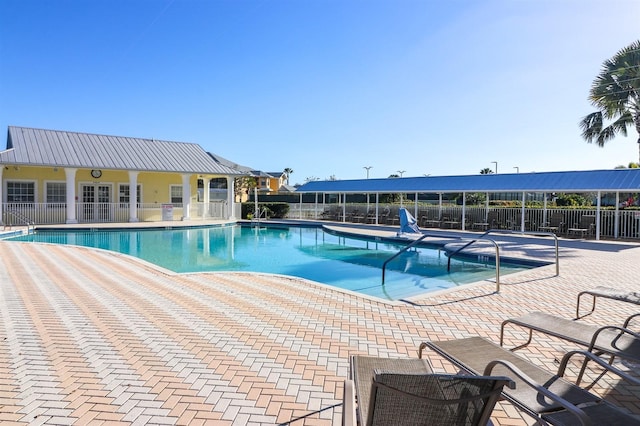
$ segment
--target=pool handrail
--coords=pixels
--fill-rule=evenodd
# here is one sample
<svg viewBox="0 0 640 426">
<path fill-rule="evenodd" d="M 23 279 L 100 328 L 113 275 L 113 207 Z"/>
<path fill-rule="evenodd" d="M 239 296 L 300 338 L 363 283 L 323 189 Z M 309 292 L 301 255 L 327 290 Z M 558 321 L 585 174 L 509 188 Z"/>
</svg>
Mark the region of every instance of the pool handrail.
<svg viewBox="0 0 640 426">
<path fill-rule="evenodd" d="M 27 234 L 31 234 L 31 233 L 35 232 L 35 222 L 31 220 L 25 215 L 17 211 L 7 209 L 4 213 L 9 216 L 10 216 L 20 222 L 27 227 Z M 3 221 L 5 231 L 8 226 L 11 230 L 12 224 L 8 225 Z"/>
<path fill-rule="evenodd" d="M 383 262 L 382 267 L 382 285 L 384 286 L 385 273 L 388 263 L 426 238 L 430 236 L 436 236 L 436 235 L 430 235 L 424 232 L 421 237 L 413 241 L 388 259 Z M 500 246 L 492 239 L 487 238 L 482 241 L 491 241 L 496 248 L 496 293 L 500 293 Z M 452 236 L 447 238 L 458 239 L 464 239 L 461 237 L 454 237 Z M 474 242 L 475 240 L 464 246 L 465 247 Z M 443 235 L 438 235 L 440 238 Z M 451 259 L 450 255 L 448 259 Z"/>
<path fill-rule="evenodd" d="M 556 276 L 559 276 L 559 242 L 558 238 L 556 234 L 552 232 L 538 231 L 518 231 L 514 230 L 498 229 L 493 228 L 486 231 L 477 238 L 481 239 L 485 236 L 491 233 L 512 234 L 540 236 L 546 237 L 547 236 L 551 236 L 554 238 L 555 254 Z M 459 251 L 467 246 L 472 243 L 472 242 L 458 250 Z"/>
<path fill-rule="evenodd" d="M 455 251 L 448 255 L 448 263 L 447 270 L 450 271 L 450 266 L 451 258 L 465 248 L 479 240 L 492 243 L 496 249 L 496 292 L 500 292 L 500 249 L 498 244 L 495 240 L 484 237 L 492 233 L 515 234 L 525 235 L 550 236 L 554 237 L 555 252 L 556 276 L 559 276 L 559 241 L 556 234 L 550 232 L 528 231 L 520 231 L 493 229 L 489 229 L 478 237 L 473 239 Z M 466 238 L 457 236 L 446 236 L 439 234 L 432 234 L 424 233 L 419 239 L 413 241 L 384 262 L 382 268 L 382 285 L 385 286 L 385 278 L 386 264 L 410 248 L 416 245 L 428 236 L 449 238 L 461 240 L 466 240 Z"/>
<path fill-rule="evenodd" d="M 500 251 L 499 246 L 495 240 L 486 238 L 481 238 L 488 233 L 485 232 L 480 238 L 473 239 L 466 244 L 459 248 L 455 251 L 447 255 L 448 258 L 447 263 L 447 271 L 450 272 L 451 262 L 451 258 L 465 248 L 479 241 L 486 242 L 491 242 L 494 246 L 496 250 L 495 260 L 496 272 L 496 293 L 499 293 L 500 289 Z"/>
<path fill-rule="evenodd" d="M 408 245 L 404 247 L 398 252 L 384 262 L 382 268 L 382 286 L 386 285 L 385 284 L 385 276 L 386 266 L 390 261 L 394 259 L 402 253 L 406 251 L 410 248 L 416 245 L 420 242 L 426 237 L 431 236 L 443 237 L 443 235 L 440 235 L 423 233 L 421 237 L 413 241 Z M 500 268 L 499 251 L 499 247 L 497 243 L 493 240 L 489 239 L 483 239 L 483 241 L 492 242 L 496 248 L 496 292 L 500 292 Z M 462 237 L 454 236 L 444 236 L 447 238 L 457 239 L 461 240 L 465 238 Z M 468 244 L 463 247 L 465 247 L 472 243 L 478 239 L 472 241 Z"/>
<path fill-rule="evenodd" d="M 424 234 L 419 238 L 415 240 L 414 240 L 409 244 L 396 253 L 385 261 L 382 266 L 382 284 L 384 287 L 385 281 L 385 277 L 386 265 L 401 254 L 417 244 L 429 236 L 428 234 Z"/>
</svg>

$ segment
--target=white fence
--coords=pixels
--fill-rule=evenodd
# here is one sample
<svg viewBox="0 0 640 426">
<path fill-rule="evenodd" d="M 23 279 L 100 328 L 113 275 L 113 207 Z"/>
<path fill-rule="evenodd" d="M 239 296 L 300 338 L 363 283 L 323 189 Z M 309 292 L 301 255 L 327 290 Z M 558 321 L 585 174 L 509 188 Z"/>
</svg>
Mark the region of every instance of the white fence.
<svg viewBox="0 0 640 426">
<path fill-rule="evenodd" d="M 7 226 L 23 225 L 27 222 L 38 225 L 49 224 L 64 224 L 67 220 L 67 208 L 65 203 L 7 203 L 2 205 L 2 225 Z M 76 208 L 76 219 L 78 223 L 123 223 L 130 222 L 130 211 L 128 203 L 77 203 Z M 200 203 L 191 204 L 189 220 L 225 219 L 229 217 L 227 201 L 215 201 L 208 204 Z M 137 221 L 159 221 L 166 220 L 163 216 L 163 204 L 139 204 L 137 210 Z M 171 220 L 182 220 L 184 215 L 183 205 L 174 203 L 171 207 Z M 240 205 L 235 204 L 235 216 L 240 218 Z"/>
<path fill-rule="evenodd" d="M 399 204 L 380 204 L 377 209 L 377 222 L 375 204 L 348 204 L 344 207 L 340 204 L 328 204 L 324 205 L 292 203 L 287 217 L 293 219 L 326 220 L 342 222 L 395 225 L 399 225 L 398 216 Z M 600 209 L 600 236 L 606 238 L 640 239 L 640 210 L 630 210 Z M 404 206 L 418 221 L 420 227 L 453 227 L 461 229 L 463 225 L 462 216 L 462 206 L 451 204 L 441 206 L 435 205 L 420 205 L 416 211 L 414 204 L 408 204 Z M 560 231 L 560 235 L 566 235 L 568 229 L 579 226 L 583 215 L 597 216 L 596 208 L 588 209 L 534 208 L 527 207 L 524 212 L 525 231 L 536 231 L 547 222 L 554 213 L 561 213 L 563 217 L 563 224 Z M 490 206 L 489 209 L 496 219 L 492 227 L 505 229 L 520 230 L 522 223 L 522 208 L 507 208 Z M 483 206 L 465 206 L 464 229 L 469 230 L 481 229 L 473 225 L 485 222 L 489 211 Z"/>
</svg>

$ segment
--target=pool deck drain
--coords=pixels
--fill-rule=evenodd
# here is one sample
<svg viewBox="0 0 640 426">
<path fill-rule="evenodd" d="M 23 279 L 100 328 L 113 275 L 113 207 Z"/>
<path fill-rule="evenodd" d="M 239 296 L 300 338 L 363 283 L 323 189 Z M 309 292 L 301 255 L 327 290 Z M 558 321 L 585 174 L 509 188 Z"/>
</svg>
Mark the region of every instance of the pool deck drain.
<svg viewBox="0 0 640 426">
<path fill-rule="evenodd" d="M 538 310 L 573 319 L 577 292 L 600 285 L 637 291 L 636 265 L 640 259 L 640 245 L 631 243 L 561 240 L 559 277 L 552 265 L 503 277 L 500 294 L 491 281 L 412 300 L 413 304 L 389 303 L 288 277 L 247 273 L 205 273 L 173 274 L 127 256 L 87 248 L 1 241 L 0 251 L 0 422 L 23 424 L 262 424 L 325 425 L 340 424 L 342 387 L 351 353 L 390 357 L 416 357 L 419 342 L 481 335 L 496 342 L 502 320 Z M 536 364 L 556 371 L 556 360 L 573 345 L 537 334 L 533 344 L 517 352 Z M 592 390 L 635 414 L 640 415 L 640 390 L 607 375 Z M 579 321 L 598 324 L 620 323 L 638 309 L 632 304 L 600 300 L 595 313 Z M 534 422 L 505 401 L 494 411 L 493 422 L 498 425 L 526 425 Z M 431 355 L 431 362 L 438 371 L 456 372 L 446 361 Z M 616 366 L 637 375 L 639 367 L 616 361 Z M 533 241 L 527 250 L 549 251 Z M 579 368 L 572 364 L 568 376 L 575 379 Z"/>
</svg>

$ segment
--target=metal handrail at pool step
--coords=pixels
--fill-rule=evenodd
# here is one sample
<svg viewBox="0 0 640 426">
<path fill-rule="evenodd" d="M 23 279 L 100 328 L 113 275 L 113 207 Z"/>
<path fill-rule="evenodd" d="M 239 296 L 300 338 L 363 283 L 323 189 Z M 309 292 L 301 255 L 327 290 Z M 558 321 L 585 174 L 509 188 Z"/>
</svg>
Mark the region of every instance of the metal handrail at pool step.
<svg viewBox="0 0 640 426">
<path fill-rule="evenodd" d="M 490 229 L 486 231 L 478 238 L 472 239 L 456 236 L 444 236 L 441 234 L 434 234 L 424 233 L 417 239 L 413 240 L 406 246 L 385 261 L 382 267 L 382 284 L 384 287 L 385 281 L 385 275 L 386 265 L 402 253 L 422 242 L 426 237 L 449 238 L 463 241 L 469 240 L 466 244 L 456 250 L 448 255 L 448 261 L 447 270 L 450 271 L 451 261 L 452 257 L 471 245 L 479 241 L 493 244 L 496 250 L 495 258 L 496 266 L 496 292 L 500 292 L 500 249 L 498 244 L 494 239 L 485 238 L 488 234 L 495 233 L 540 236 L 551 236 L 554 238 L 555 252 L 556 276 L 559 276 L 559 242 L 557 237 L 554 233 L 548 232 L 521 232 L 509 230 Z"/>
<path fill-rule="evenodd" d="M 471 245 L 479 241 L 491 241 L 496 247 L 496 268 L 499 269 L 499 251 L 497 243 L 494 240 L 483 238 L 491 233 L 512 234 L 522 235 L 545 236 L 550 236 L 554 238 L 555 254 L 556 276 L 559 276 L 559 241 L 557 235 L 552 232 L 526 232 L 509 230 L 489 229 L 482 234 L 479 238 L 471 240 L 466 244 L 448 255 L 448 263 L 447 270 L 450 271 L 450 263 L 452 257 Z M 497 281 L 499 278 L 499 271 L 497 271 Z M 499 285 L 497 285 L 497 291 L 499 291 Z"/>
<path fill-rule="evenodd" d="M 396 253 L 384 262 L 382 268 L 382 285 L 386 284 L 385 283 L 385 272 L 387 263 L 394 259 L 402 253 L 421 242 L 421 241 L 430 236 L 435 237 L 442 237 L 442 235 L 424 233 L 421 237 L 413 241 L 409 244 Z M 496 266 L 496 292 L 500 292 L 500 263 L 499 248 L 498 244 L 494 241 L 489 239 L 484 239 L 484 241 L 492 241 L 496 248 L 496 254 L 495 258 Z M 460 239 L 464 238 L 458 237 L 449 237 L 447 238 Z M 450 262 L 450 258 L 449 256 L 448 271 L 449 271 Z M 470 243 L 464 246 L 465 247 L 474 242 L 472 240 Z"/>
</svg>

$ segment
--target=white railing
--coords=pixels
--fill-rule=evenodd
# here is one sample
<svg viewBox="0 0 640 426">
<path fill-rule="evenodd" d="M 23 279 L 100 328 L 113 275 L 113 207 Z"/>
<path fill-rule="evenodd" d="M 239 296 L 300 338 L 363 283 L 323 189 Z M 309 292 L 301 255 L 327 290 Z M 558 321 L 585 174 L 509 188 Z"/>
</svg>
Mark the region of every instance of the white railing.
<svg viewBox="0 0 640 426">
<path fill-rule="evenodd" d="M 343 208 L 343 204 L 337 204 L 291 203 L 287 218 L 317 220 L 325 219 L 337 221 L 375 223 L 371 218 L 367 219 L 369 213 L 375 214 L 375 204 L 367 204 L 349 203 Z M 640 239 L 640 210 L 622 210 L 600 209 L 600 237 L 607 238 Z M 563 214 L 564 224 L 561 234 L 565 234 L 567 229 L 578 226 L 583 215 L 597 216 L 596 208 L 584 209 L 574 209 L 527 207 L 524 212 L 525 231 L 536 231 L 547 222 L 554 213 L 559 212 Z M 440 219 L 447 218 L 462 228 L 462 206 L 451 204 L 443 205 L 441 209 L 438 205 L 422 205 L 418 206 L 416 218 L 420 226 L 424 228 L 432 226 Z M 521 230 L 522 220 L 522 207 L 500 207 L 490 206 L 488 211 L 495 212 L 495 228 Z M 378 225 L 398 225 L 398 216 L 399 204 L 378 204 Z M 486 206 L 465 206 L 465 230 L 474 230 L 473 223 L 483 223 L 487 216 Z M 414 203 L 409 203 L 404 205 L 412 215 L 416 214 Z M 343 220 L 343 209 L 346 214 Z"/>
<path fill-rule="evenodd" d="M 63 224 L 67 222 L 67 207 L 65 203 L 4 203 L 2 207 L 2 224 L 9 226 L 18 224 L 14 218 L 19 216 L 27 219 L 36 225 L 51 224 Z M 128 203 L 76 203 L 76 216 L 77 223 L 123 223 L 130 222 L 130 211 Z M 215 219 L 222 220 L 228 218 L 228 204 L 224 201 L 209 202 L 206 209 L 204 203 L 192 203 L 189 220 L 206 220 Z M 147 204 L 139 204 L 137 210 L 137 220 L 143 222 L 163 221 L 163 209 L 162 204 L 151 203 Z M 179 204 L 173 204 L 172 220 L 182 220 L 184 215 L 183 205 Z M 236 217 L 240 217 L 240 205 L 235 205 Z"/>
</svg>

